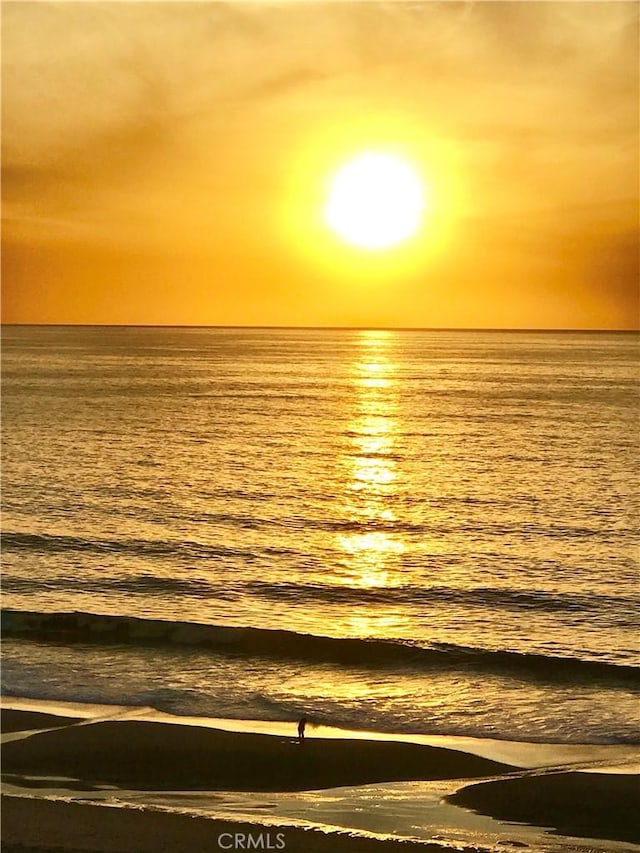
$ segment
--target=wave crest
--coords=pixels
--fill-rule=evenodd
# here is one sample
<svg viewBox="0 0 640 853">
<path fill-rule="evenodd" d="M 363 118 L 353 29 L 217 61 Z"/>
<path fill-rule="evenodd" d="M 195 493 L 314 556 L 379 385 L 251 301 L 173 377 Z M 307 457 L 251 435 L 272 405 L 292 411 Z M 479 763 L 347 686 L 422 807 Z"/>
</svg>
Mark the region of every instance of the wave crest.
<svg viewBox="0 0 640 853">
<path fill-rule="evenodd" d="M 628 686 L 640 685 L 640 667 L 579 659 L 520 653 L 504 650 L 488 650 L 445 644 L 422 647 L 405 641 L 331 637 L 303 634 L 292 631 L 206 624 L 76 612 L 52 613 L 4 609 L 2 613 L 2 632 L 4 636 L 19 637 L 45 642 L 67 642 L 118 643 L 136 645 L 160 644 L 170 646 L 204 647 L 221 654 L 294 660 L 310 663 L 331 663 L 369 668 L 382 667 L 401 667 L 422 670 L 479 672 L 540 681 L 614 682 Z"/>
</svg>

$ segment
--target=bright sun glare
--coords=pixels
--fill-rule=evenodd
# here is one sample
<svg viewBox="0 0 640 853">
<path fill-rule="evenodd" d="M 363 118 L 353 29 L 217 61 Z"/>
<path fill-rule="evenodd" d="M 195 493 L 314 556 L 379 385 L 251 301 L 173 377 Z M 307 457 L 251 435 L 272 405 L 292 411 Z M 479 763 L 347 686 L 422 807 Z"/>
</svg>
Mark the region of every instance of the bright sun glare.
<svg viewBox="0 0 640 853">
<path fill-rule="evenodd" d="M 397 156 L 384 153 L 367 152 L 360 155 L 340 168 L 333 178 L 325 211 L 326 223 L 345 241 L 355 246 L 369 250 L 379 250 L 388 248 L 406 239 L 415 233 L 420 223 L 425 204 L 423 187 L 420 179 L 408 162 Z"/>
</svg>

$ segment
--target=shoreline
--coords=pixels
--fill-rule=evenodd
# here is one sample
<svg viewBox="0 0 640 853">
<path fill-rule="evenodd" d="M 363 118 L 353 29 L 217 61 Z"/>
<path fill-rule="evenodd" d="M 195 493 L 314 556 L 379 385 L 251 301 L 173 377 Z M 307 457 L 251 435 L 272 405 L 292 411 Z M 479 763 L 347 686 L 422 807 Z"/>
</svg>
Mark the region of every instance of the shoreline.
<svg viewBox="0 0 640 853">
<path fill-rule="evenodd" d="M 477 784 L 468 784 L 446 798 L 449 802 L 487 814 L 504 821 L 528 823 L 544 823 L 556 834 L 592 838 L 604 837 L 609 840 L 640 845 L 640 776 L 593 774 L 570 772 L 496 780 Z"/>
<path fill-rule="evenodd" d="M 120 808 L 73 802 L 29 799 L 2 796 L 3 853 L 66 851 L 74 853 L 156 853 L 160 849 L 165 853 L 245 849 L 249 838 L 254 839 L 254 849 L 271 850 L 285 850 L 289 853 L 444 853 L 448 848 L 441 845 L 401 839 L 368 837 L 363 834 L 332 831 L 283 825 L 276 826 L 190 816 L 148 809 Z M 463 853 L 485 853 L 486 848 L 466 847 Z"/>
<path fill-rule="evenodd" d="M 310 723 L 307 728 L 308 739 L 355 740 L 412 744 L 449 749 L 524 769 L 532 769 L 560 765 L 570 765 L 576 769 L 594 768 L 607 773 L 640 773 L 640 743 L 616 743 L 612 744 L 526 741 L 459 735 L 396 733 L 378 730 L 350 729 Z M 134 720 L 164 723 L 179 726 L 208 728 L 235 733 L 263 734 L 295 739 L 296 721 L 264 720 L 174 715 L 151 707 L 26 698 L 17 696 L 3 696 L 1 706 L 4 711 L 47 714 L 53 722 L 65 718 L 82 722 L 110 720 Z"/>
<path fill-rule="evenodd" d="M 93 785 L 114 785 L 134 790 L 299 791 L 390 782 L 480 778 L 505 774 L 516 770 L 514 766 L 446 748 L 386 741 L 308 738 L 301 744 L 293 737 L 248 733 L 133 719 L 119 719 L 55 726 L 28 737 L 5 742 L 3 749 L 3 772 L 13 775 L 59 776 L 77 779 Z M 15 724 L 17 712 L 24 725 L 29 725 L 26 712 L 4 711 L 4 717 Z"/>
<path fill-rule="evenodd" d="M 419 789 L 437 781 L 448 820 L 468 829 L 463 843 L 459 834 L 444 838 L 465 850 L 475 851 L 483 833 L 474 836 L 472 815 L 486 815 L 498 822 L 520 822 L 527 826 L 510 830 L 510 838 L 526 838 L 526 842 L 495 842 L 533 845 L 550 832 L 562 837 L 604 840 L 603 850 L 620 850 L 620 843 L 640 845 L 640 831 L 629 816 L 640 810 L 640 776 L 622 762 L 618 774 L 605 772 L 607 747 L 596 747 L 597 759 L 586 766 L 590 772 L 575 772 L 578 762 L 526 769 L 454 748 L 357 736 L 312 737 L 301 747 L 290 733 L 246 731 L 252 721 L 236 721 L 236 731 L 188 722 L 154 717 L 154 710 L 17 700 L 3 704 L 3 770 L 6 783 L 3 851 L 85 850 L 83 838 L 68 832 L 70 805 L 88 809 L 88 804 L 49 799 L 57 781 L 67 799 L 103 799 L 102 814 L 83 812 L 81 821 L 103 846 L 86 848 L 102 853 L 128 853 L 126 837 L 119 848 L 104 845 L 105 826 L 122 812 L 148 815 L 140 821 L 153 836 L 170 825 L 160 814 L 191 822 L 183 825 L 208 835 L 208 849 L 215 849 L 213 832 L 225 832 L 228 824 L 242 832 L 287 832 L 287 849 L 307 853 L 335 851 L 398 849 L 443 850 L 443 845 L 428 845 L 435 834 L 408 840 L 408 834 L 369 832 L 362 825 L 334 822 L 308 808 L 312 829 L 303 829 L 296 818 L 290 827 L 286 812 L 259 812 L 256 798 L 250 815 L 215 809 L 216 793 L 243 792 L 284 797 L 297 792 L 311 800 L 326 791 L 344 790 L 347 804 L 359 785 L 364 792 L 384 783 L 419 786 L 405 801 L 417 809 L 416 822 L 427 804 L 433 819 L 436 793 L 429 804 Z M 176 794 L 208 795 L 211 814 L 196 810 L 189 817 L 178 813 Z M 189 850 L 186 829 L 176 829 L 176 849 Z M 49 839 L 31 831 L 43 821 L 52 827 Z M 610 753 L 617 761 L 631 748 L 611 746 Z M 174 802 L 164 812 L 151 793 Z M 545 745 L 549 756 L 568 745 Z M 584 758 L 587 744 L 573 751 Z M 528 827 L 538 832 L 538 838 L 524 832 Z M 333 840 L 328 847 L 323 826 Z M 152 850 L 138 844 L 136 851 Z M 350 833 L 359 833 L 355 843 Z"/>
</svg>

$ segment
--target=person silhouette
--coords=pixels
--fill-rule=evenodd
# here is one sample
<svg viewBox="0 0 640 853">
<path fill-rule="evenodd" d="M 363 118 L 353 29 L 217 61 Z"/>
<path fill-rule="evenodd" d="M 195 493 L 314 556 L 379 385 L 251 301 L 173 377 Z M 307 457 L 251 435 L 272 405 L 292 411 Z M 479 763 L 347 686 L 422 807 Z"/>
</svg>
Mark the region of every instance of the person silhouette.
<svg viewBox="0 0 640 853">
<path fill-rule="evenodd" d="M 305 731 L 307 720 L 304 716 L 299 720 L 298 727 L 298 735 L 299 743 L 303 745 L 305 738 Z"/>
</svg>

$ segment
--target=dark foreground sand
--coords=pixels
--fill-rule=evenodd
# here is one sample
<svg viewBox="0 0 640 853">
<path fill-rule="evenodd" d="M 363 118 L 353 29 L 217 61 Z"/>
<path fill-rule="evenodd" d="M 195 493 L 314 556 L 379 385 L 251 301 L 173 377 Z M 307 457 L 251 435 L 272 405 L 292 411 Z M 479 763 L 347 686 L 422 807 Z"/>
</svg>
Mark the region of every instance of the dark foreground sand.
<svg viewBox="0 0 640 853">
<path fill-rule="evenodd" d="M 506 765 L 451 750 L 396 743 L 359 740 L 308 740 L 302 747 L 293 739 L 269 735 L 228 732 L 208 728 L 124 720 L 58 728 L 3 745 L 3 768 L 4 774 L 69 777 L 80 780 L 77 784 L 64 782 L 69 788 L 90 790 L 101 783 L 143 790 L 214 790 L 279 791 L 312 789 L 380 781 L 421 779 L 476 778 L 509 769 Z M 4 797 L 2 813 L 2 853 L 183 853 L 228 850 L 284 850 L 288 853 L 386 853 L 412 851 L 442 853 L 442 846 L 396 840 L 382 840 L 336 832 L 205 819 L 150 810 L 145 811 L 57 801 Z M 53 725 L 44 715 L 4 710 L 6 731 L 33 729 L 42 724 Z"/>
<path fill-rule="evenodd" d="M 616 775 L 574 772 L 520 777 L 470 785 L 445 798 L 450 802 L 504 821 L 525 823 L 552 828 L 560 834 L 589 838 L 600 838 L 640 844 L 640 775 Z"/>
<path fill-rule="evenodd" d="M 343 833 L 331 833 L 287 827 L 268 827 L 158 812 L 104 807 L 92 805 L 2 797 L 2 853 L 81 853 L 217 853 L 223 850 L 282 850 L 286 853 L 400 853 L 444 853 L 441 846 L 391 840 L 382 841 Z M 465 853 L 479 853 L 476 848 L 466 848 Z M 248 847 L 248 835 L 254 839 L 252 847 Z"/>
<path fill-rule="evenodd" d="M 0 711 L 0 725 L 2 732 L 6 733 L 36 729 L 42 729 L 66 726 L 80 721 L 80 718 L 67 717 L 41 712 L 14 710 L 1 708 Z"/>
<path fill-rule="evenodd" d="M 296 740 L 272 735 L 230 732 L 207 728 L 125 720 L 61 728 L 5 744 L 3 748 L 3 773 L 71 777 L 90 784 L 109 784 L 140 790 L 200 790 L 279 791 L 307 790 L 381 782 L 487 777 L 514 769 L 507 765 L 448 749 L 385 741 L 308 739 L 302 747 Z"/>
<path fill-rule="evenodd" d="M 21 775 L 69 777 L 80 781 L 65 786 L 87 791 L 104 784 L 125 788 L 155 791 L 163 790 L 294 791 L 392 781 L 460 779 L 461 789 L 448 798 L 451 803 L 503 820 L 553 828 L 560 834 L 640 844 L 640 777 L 631 775 L 560 773 L 522 776 L 514 767 L 453 750 L 420 745 L 370 740 L 309 739 L 302 747 L 292 738 L 138 720 L 125 720 L 64 726 L 72 720 L 28 712 L 4 710 L 5 731 L 33 729 L 42 724 L 59 727 L 3 745 L 3 773 Z M 4 853 L 44 853 L 90 851 L 97 853 L 163 853 L 246 849 L 285 850 L 291 853 L 370 853 L 397 850 L 443 851 L 440 845 L 374 839 L 287 827 L 268 827 L 149 811 L 4 797 L 2 819 Z M 471 784 L 474 779 L 505 774 L 511 777 Z M 256 847 L 247 845 L 250 833 L 263 839 Z"/>
</svg>

